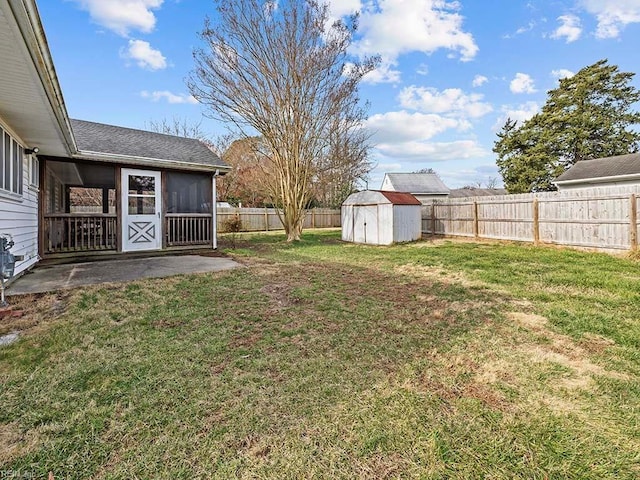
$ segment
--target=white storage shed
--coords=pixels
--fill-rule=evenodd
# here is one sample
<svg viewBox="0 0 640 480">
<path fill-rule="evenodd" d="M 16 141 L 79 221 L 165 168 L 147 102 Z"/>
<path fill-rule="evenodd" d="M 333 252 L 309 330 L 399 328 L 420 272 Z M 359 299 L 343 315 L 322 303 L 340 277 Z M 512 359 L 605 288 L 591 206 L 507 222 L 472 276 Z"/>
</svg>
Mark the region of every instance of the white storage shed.
<svg viewBox="0 0 640 480">
<path fill-rule="evenodd" d="M 379 245 L 389 245 L 393 243 L 414 241 L 421 238 L 421 202 L 412 194 L 399 192 L 366 190 L 350 195 L 342 205 L 342 241 Z"/>
</svg>

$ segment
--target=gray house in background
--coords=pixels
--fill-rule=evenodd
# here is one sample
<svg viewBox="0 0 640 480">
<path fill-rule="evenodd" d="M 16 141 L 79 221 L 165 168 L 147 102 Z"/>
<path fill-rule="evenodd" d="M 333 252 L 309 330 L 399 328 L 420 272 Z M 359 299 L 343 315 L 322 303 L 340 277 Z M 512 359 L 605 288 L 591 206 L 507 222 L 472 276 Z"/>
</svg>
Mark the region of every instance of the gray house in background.
<svg viewBox="0 0 640 480">
<path fill-rule="evenodd" d="M 640 153 L 623 155 L 589 160 L 584 160 L 577 162 L 560 176 L 554 182 L 560 191 L 564 191 L 584 188 L 622 186 L 640 186 Z"/>
<path fill-rule="evenodd" d="M 450 193 L 450 189 L 444 184 L 437 174 L 431 173 L 386 173 L 381 186 L 381 191 L 390 191 L 410 193 L 416 197 L 422 204 L 426 201 L 442 199 L 446 199 Z"/>
</svg>

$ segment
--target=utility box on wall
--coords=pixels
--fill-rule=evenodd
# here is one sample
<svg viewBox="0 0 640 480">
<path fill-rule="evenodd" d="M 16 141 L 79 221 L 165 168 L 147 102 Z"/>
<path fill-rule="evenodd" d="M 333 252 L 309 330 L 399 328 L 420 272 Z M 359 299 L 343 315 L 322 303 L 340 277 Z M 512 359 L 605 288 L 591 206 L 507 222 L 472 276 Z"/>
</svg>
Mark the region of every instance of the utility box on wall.
<svg viewBox="0 0 640 480">
<path fill-rule="evenodd" d="M 378 245 L 389 245 L 394 243 L 414 241 L 421 238 L 421 211 L 422 203 L 411 194 L 398 192 L 366 190 L 352 194 L 343 203 L 341 212 L 342 220 L 342 241 Z"/>
</svg>

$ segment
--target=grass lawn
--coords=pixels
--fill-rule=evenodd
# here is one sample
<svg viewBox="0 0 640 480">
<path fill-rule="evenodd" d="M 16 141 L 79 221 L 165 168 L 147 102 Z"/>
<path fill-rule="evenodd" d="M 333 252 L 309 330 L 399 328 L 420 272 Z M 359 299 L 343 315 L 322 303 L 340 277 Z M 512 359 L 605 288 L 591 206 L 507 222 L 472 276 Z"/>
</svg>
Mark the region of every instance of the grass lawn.
<svg viewBox="0 0 640 480">
<path fill-rule="evenodd" d="M 227 252 L 248 267 L 235 271 L 140 281 L 124 285 L 96 286 L 64 293 L 13 299 L 26 310 L 24 318 L 0 321 L 0 335 L 16 327 L 25 330 L 20 341 L 0 349 L 0 479 L 14 474 L 61 478 L 177 478 L 348 479 L 416 478 L 433 479 L 631 479 L 640 477 L 640 264 L 635 260 L 583 252 L 527 246 L 440 241 L 385 247 L 357 246 L 340 242 L 337 231 L 310 231 L 299 244 L 287 245 L 280 234 L 241 236 L 236 249 Z"/>
</svg>

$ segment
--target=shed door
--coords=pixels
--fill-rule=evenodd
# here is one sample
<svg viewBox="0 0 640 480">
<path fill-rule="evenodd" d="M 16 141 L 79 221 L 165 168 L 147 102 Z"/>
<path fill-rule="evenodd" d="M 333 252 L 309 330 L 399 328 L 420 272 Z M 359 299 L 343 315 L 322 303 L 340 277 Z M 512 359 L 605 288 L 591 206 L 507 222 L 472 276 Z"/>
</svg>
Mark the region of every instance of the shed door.
<svg viewBox="0 0 640 480">
<path fill-rule="evenodd" d="M 378 210 L 378 206 L 372 205 L 374 206 L 359 206 L 354 208 L 354 242 L 361 243 L 378 244 L 379 240 L 378 235 L 378 220 L 377 216 Z"/>
<path fill-rule="evenodd" d="M 162 244 L 161 223 L 161 172 L 141 170 L 122 169 L 122 181 L 121 185 L 122 199 L 122 240 L 123 252 L 160 249 Z"/>
</svg>

